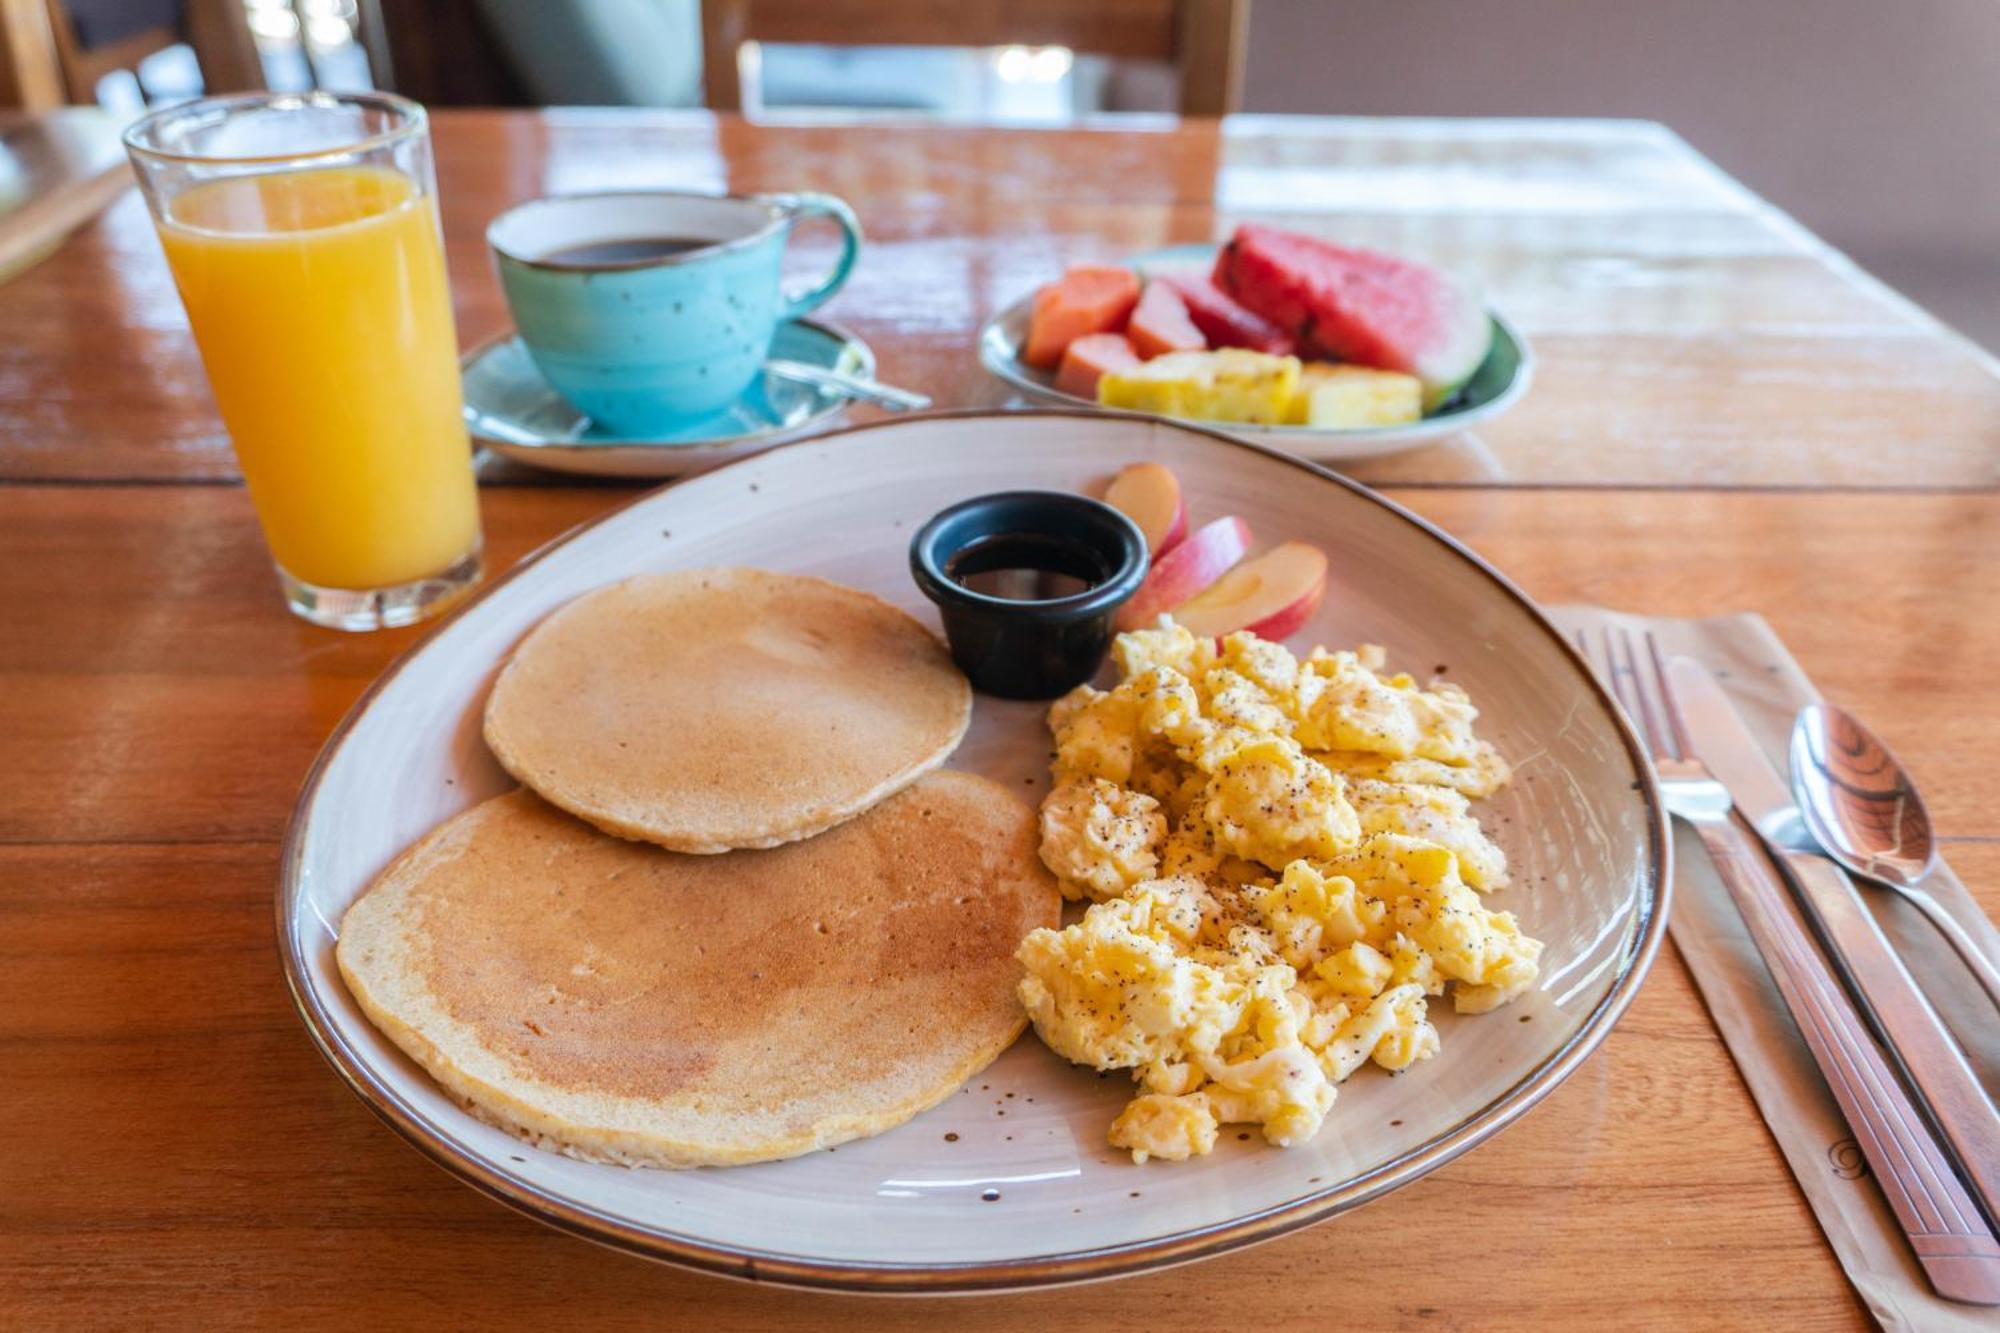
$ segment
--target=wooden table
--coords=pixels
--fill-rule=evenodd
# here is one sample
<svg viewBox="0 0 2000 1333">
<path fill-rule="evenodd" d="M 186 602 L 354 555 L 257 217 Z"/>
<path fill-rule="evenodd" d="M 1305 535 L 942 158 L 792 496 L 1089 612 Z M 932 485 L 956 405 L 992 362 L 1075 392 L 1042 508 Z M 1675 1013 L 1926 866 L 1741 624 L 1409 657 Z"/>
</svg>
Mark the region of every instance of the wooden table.
<svg viewBox="0 0 2000 1333">
<path fill-rule="evenodd" d="M 121 123 L 117 117 L 98 107 L 66 107 L 36 115 L 0 109 L 0 285 L 55 250 L 72 231 L 82 226 L 132 185 L 132 172 L 120 139 Z"/>
<path fill-rule="evenodd" d="M 647 1264 L 557 1235 L 459 1187 L 382 1129 L 310 1050 L 278 976 L 270 922 L 278 844 L 298 779 L 339 715 L 414 631 L 352 638 L 307 627 L 283 612 L 177 301 L 139 200 L 128 197 L 55 256 L 0 290 L 0 1143 L 0 1323 L 522 1323 L 857 1327 L 1326 1323 L 1539 1329 L 1565 1318 L 1600 1327 L 1852 1327 L 1865 1319 L 1671 949 L 1598 1056 L 1498 1141 L 1362 1212 L 1195 1267 L 1104 1285 L 995 1300 L 879 1303 L 754 1288 Z M 500 329 L 504 310 L 480 249 L 482 224 L 508 202 L 548 191 L 610 185 L 833 189 L 855 202 L 872 239 L 852 284 L 829 311 L 876 345 L 885 375 L 955 405 L 1004 402 L 971 353 L 978 321 L 1065 261 L 1214 236 L 1240 218 L 1286 221 L 1426 253 L 1479 274 L 1540 350 L 1543 372 L 1526 403 L 1479 434 L 1356 469 L 1479 548 L 1538 595 L 1664 613 L 1762 610 L 1828 694 L 1863 711 L 1925 778 L 1950 859 L 2000 910 L 2000 721 L 1989 684 L 2000 643 L 2000 387 L 1995 365 L 1652 126 L 1626 123 L 1238 121 L 1081 132 L 752 125 L 691 114 L 441 113 L 435 139 L 463 339 Z M 503 471 L 484 495 L 494 569 L 628 492 Z"/>
</svg>

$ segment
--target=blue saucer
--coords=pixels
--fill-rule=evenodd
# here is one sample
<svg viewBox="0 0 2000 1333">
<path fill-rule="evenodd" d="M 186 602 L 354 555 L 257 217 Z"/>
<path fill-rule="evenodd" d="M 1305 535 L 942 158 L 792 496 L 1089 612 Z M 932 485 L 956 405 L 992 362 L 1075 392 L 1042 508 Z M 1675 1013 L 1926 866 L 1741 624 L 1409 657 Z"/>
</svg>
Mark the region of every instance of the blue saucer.
<svg viewBox="0 0 2000 1333">
<path fill-rule="evenodd" d="M 667 433 L 637 439 L 602 430 L 563 398 L 544 380 L 518 336 L 510 333 L 472 350 L 463 360 L 464 415 L 475 439 L 495 452 L 530 465 L 565 472 L 626 477 L 671 477 L 704 470 L 831 425 L 843 413 L 847 398 L 769 374 L 760 375 L 729 409 Z M 873 353 L 863 341 L 838 326 L 811 318 L 778 325 L 769 355 L 870 378 L 876 373 Z"/>
</svg>

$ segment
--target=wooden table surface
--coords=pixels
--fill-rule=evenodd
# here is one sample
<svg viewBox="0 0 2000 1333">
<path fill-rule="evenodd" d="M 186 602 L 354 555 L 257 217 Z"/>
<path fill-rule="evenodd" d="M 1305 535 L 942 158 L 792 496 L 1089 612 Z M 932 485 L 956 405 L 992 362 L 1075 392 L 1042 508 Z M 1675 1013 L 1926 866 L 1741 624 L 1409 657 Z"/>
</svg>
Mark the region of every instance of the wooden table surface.
<svg viewBox="0 0 2000 1333">
<path fill-rule="evenodd" d="M 96 107 L 67 107 L 40 115 L 0 109 L 0 284 L 53 250 L 75 228 L 87 222 L 132 184 L 131 170 L 120 140 L 121 123 L 115 115 Z"/>
<path fill-rule="evenodd" d="M 52 258 L 0 288 L 0 1133 L 0 1325 L 452 1322 L 854 1327 L 1319 1324 L 1537 1330 L 1565 1319 L 1600 1327 L 1850 1328 L 1866 1321 L 1671 948 L 1602 1050 L 1550 1099 L 1493 1143 L 1361 1212 L 1193 1267 L 1082 1289 L 941 1304 L 811 1296 L 678 1272 L 562 1237 L 458 1186 L 380 1126 L 310 1049 L 278 973 L 270 920 L 279 841 L 297 783 L 336 719 L 415 631 L 343 637 L 285 614 L 144 209 L 129 195 Z M 1068 131 L 749 125 L 695 114 L 440 113 L 434 138 L 463 341 L 499 330 L 505 315 L 480 247 L 483 223 L 508 202 L 553 190 L 617 186 L 833 189 L 856 204 L 872 243 L 831 314 L 874 343 L 885 375 L 955 405 L 1005 402 L 971 354 L 978 322 L 1066 261 L 1213 237 L 1249 217 L 1425 253 L 1481 275 L 1543 357 L 1531 396 L 1488 430 L 1356 470 L 1474 545 L 1538 596 L 1669 614 L 1761 610 L 1827 694 L 1863 712 L 1924 778 L 1948 855 L 1990 910 L 2000 909 L 2000 718 L 1987 685 L 2000 640 L 2000 382 L 1995 365 L 1654 127 L 1639 124 L 1239 120 Z M 630 493 L 497 469 L 483 503 L 492 569 Z"/>
</svg>

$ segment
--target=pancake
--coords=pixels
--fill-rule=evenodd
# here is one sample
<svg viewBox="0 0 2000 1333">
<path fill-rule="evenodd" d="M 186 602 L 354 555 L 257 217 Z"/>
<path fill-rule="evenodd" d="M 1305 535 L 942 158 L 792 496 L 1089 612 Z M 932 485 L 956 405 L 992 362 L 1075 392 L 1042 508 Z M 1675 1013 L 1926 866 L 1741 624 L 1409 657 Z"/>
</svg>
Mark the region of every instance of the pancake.
<svg viewBox="0 0 2000 1333">
<path fill-rule="evenodd" d="M 375 1025 L 480 1117 L 573 1157 L 635 1165 L 729 1165 L 788 1157 L 885 1130 L 940 1102 L 1005 1049 L 1025 1026 L 1014 951 L 1029 930 L 1058 922 L 1060 894 L 1037 857 L 1036 814 L 1007 789 L 967 773 L 934 773 L 831 833 L 777 849 L 695 858 L 605 836 L 521 790 L 492 799 L 439 826 L 396 861 L 345 914 L 335 957 L 350 990 Z"/>
<path fill-rule="evenodd" d="M 937 638 L 906 613 L 870 595 L 819 579 L 742 569 L 705 569 L 633 578 L 583 596 L 551 614 L 520 643 L 492 689 L 485 712 L 485 737 L 500 762 L 522 785 L 607 832 L 694 854 L 772 846 L 811 836 L 863 811 L 943 762 L 960 741 L 970 720 L 971 689 Z"/>
</svg>

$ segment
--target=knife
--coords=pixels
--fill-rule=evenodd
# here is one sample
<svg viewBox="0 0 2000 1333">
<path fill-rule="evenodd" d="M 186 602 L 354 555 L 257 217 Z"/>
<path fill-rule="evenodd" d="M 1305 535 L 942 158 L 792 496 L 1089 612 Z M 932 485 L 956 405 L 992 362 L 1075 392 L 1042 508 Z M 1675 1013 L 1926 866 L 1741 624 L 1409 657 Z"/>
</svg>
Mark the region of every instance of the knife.
<svg viewBox="0 0 2000 1333">
<path fill-rule="evenodd" d="M 1858 1005 L 1929 1116 L 1987 1222 L 2000 1230 L 2000 1114 L 1845 873 L 1820 853 L 1799 850 L 1796 843 L 1810 839 L 1789 789 L 1706 666 L 1683 656 L 1669 663 L 1668 674 L 1694 750 L 1729 790 L 1737 809 L 1757 830 L 1774 862 L 1782 869 Z"/>
</svg>

